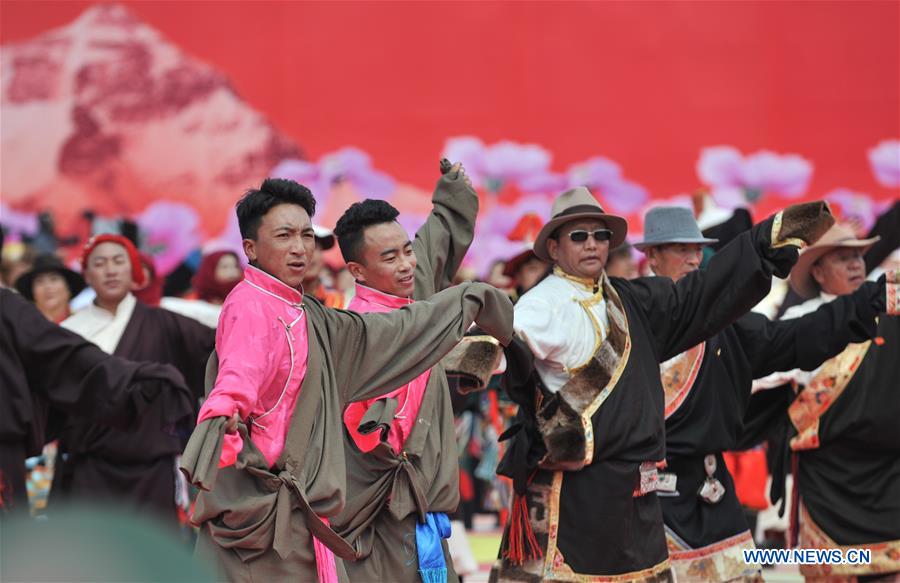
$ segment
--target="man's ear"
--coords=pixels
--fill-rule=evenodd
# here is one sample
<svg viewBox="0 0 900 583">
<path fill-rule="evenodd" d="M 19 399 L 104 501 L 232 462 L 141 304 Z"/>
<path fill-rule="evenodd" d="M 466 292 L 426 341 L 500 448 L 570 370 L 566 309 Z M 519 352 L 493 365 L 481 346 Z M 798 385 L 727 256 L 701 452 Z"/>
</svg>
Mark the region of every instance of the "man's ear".
<svg viewBox="0 0 900 583">
<path fill-rule="evenodd" d="M 810 270 L 810 274 L 816 283 L 821 287 L 823 283 L 824 279 L 824 268 L 820 263 L 816 262 L 811 266 Z"/>
<path fill-rule="evenodd" d="M 365 266 L 360 263 L 358 263 L 350 260 L 347 264 L 348 270 L 355 280 L 363 283 L 366 279 L 366 270 Z"/>
<path fill-rule="evenodd" d="M 549 238 L 546 243 L 547 247 L 547 252 L 551 259 L 555 262 L 558 260 L 558 248 L 559 242 L 555 239 Z"/>
<path fill-rule="evenodd" d="M 243 239 L 242 243 L 245 255 L 250 263 L 255 262 L 257 258 L 256 249 L 255 250 L 256 241 L 249 239 Z"/>
<path fill-rule="evenodd" d="M 647 259 L 647 265 L 655 272 L 656 268 L 658 265 L 658 254 L 659 248 L 654 246 L 655 247 L 649 247 L 644 249 L 645 254 Z"/>
</svg>

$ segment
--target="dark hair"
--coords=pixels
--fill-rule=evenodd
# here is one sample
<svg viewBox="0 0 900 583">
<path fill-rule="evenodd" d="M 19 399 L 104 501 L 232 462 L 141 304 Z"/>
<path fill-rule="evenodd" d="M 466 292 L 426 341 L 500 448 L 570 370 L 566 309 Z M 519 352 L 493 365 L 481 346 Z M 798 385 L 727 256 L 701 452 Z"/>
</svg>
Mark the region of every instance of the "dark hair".
<svg viewBox="0 0 900 583">
<path fill-rule="evenodd" d="M 266 178 L 258 189 L 249 189 L 236 205 L 236 213 L 242 238 L 257 240 L 258 230 L 264 216 L 274 207 L 280 204 L 295 204 L 301 206 L 308 214 L 311 219 L 315 212 L 316 201 L 311 192 L 308 188 L 292 180 L 276 178 Z"/>
<path fill-rule="evenodd" d="M 359 262 L 361 247 L 364 237 L 364 230 L 368 227 L 374 225 L 393 222 L 399 216 L 399 211 L 384 200 L 367 199 L 363 201 L 352 204 L 338 220 L 334 229 L 343 258 L 345 262 Z"/>
</svg>

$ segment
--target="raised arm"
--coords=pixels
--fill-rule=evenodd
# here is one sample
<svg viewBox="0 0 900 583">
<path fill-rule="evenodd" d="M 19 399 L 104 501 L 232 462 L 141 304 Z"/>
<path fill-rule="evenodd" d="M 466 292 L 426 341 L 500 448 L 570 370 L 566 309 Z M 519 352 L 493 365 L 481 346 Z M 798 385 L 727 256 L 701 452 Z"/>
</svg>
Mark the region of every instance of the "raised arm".
<svg viewBox="0 0 900 583">
<path fill-rule="evenodd" d="M 841 297 L 798 319 L 777 321 L 771 321 L 759 314 L 749 313 L 739 319 L 734 325 L 752 369 L 754 379 L 776 372 L 793 369 L 812 370 L 828 359 L 840 353 L 849 343 L 862 342 L 874 337 L 876 333 L 876 316 L 885 309 L 885 283 L 883 279 L 878 282 L 865 282 L 855 293 Z"/>
<path fill-rule="evenodd" d="M 631 281 L 613 280 L 619 287 L 630 288 L 645 313 L 656 338 L 657 358 L 664 361 L 707 339 L 746 313 L 769 292 L 772 275 L 786 277 L 797 258 L 799 247 L 817 240 L 834 222 L 827 205 L 819 202 L 794 205 L 740 235 L 714 255 L 705 271 L 696 271 L 674 283 L 667 278 L 651 277 Z"/>
<path fill-rule="evenodd" d="M 437 293 L 428 300 L 417 301 L 401 309 L 386 313 L 359 314 L 337 310 L 323 310 L 326 321 L 324 342 L 330 344 L 332 353 L 342 361 L 336 372 L 338 386 L 345 402 L 362 400 L 379 396 L 411 380 L 433 366 L 456 345 L 473 322 L 506 345 L 512 336 L 512 303 L 502 291 L 482 283 L 467 283 Z"/>
<path fill-rule="evenodd" d="M 415 278 L 415 299 L 425 299 L 450 285 L 474 237 L 475 223 L 479 207 L 478 195 L 469 183 L 461 166 L 456 164 L 438 180 L 432 198 L 433 208 L 425 223 L 416 233 L 413 244 L 418 263 Z"/>
<path fill-rule="evenodd" d="M 900 246 L 900 201 L 896 201 L 893 206 L 878 218 L 867 238 L 878 236 L 882 237 L 865 253 L 866 274 L 870 272 L 877 267 L 895 250 Z"/>
</svg>

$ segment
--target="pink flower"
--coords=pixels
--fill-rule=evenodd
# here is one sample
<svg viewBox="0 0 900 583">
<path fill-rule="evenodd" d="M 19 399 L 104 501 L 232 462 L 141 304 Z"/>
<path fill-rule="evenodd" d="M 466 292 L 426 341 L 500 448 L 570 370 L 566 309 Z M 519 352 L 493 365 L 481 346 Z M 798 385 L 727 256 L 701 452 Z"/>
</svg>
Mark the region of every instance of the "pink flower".
<svg viewBox="0 0 900 583">
<path fill-rule="evenodd" d="M 239 225 L 236 214 L 233 209 L 229 209 L 227 222 L 225 227 L 221 233 L 214 238 L 207 240 L 202 247 L 202 255 L 206 255 L 219 251 L 230 251 L 236 254 L 242 266 L 246 267 L 247 263 L 246 257 L 243 251 L 243 239 L 240 233 Z"/>
<path fill-rule="evenodd" d="M 6 204 L 0 203 L 0 225 L 2 225 L 7 235 L 14 234 L 33 236 L 38 232 L 38 217 L 37 213 L 33 213 L 17 211 L 7 206 Z"/>
<path fill-rule="evenodd" d="M 463 136 L 448 139 L 445 146 L 443 156 L 452 162 L 461 162 L 476 188 L 484 188 L 493 193 L 499 193 L 506 185 L 512 185 L 524 192 L 552 192 L 565 185 L 565 178 L 550 171 L 552 156 L 549 151 L 536 144 L 523 144 L 507 140 L 488 146 L 477 138 L 470 136 Z"/>
<path fill-rule="evenodd" d="M 813 167 L 811 162 L 796 154 L 780 154 L 765 150 L 743 157 L 737 149 L 729 146 L 718 146 L 703 149 L 697 164 L 697 172 L 701 181 L 711 187 L 714 196 L 720 204 L 730 205 L 737 202 L 733 197 L 734 189 L 741 189 L 747 202 L 754 202 L 764 193 L 771 193 L 790 198 L 794 198 L 803 195 L 807 189 L 812 176 Z M 727 194 L 715 194 L 720 190 L 724 190 Z"/>
<path fill-rule="evenodd" d="M 467 254 L 467 265 L 471 266 L 480 274 L 486 274 L 492 263 L 498 259 L 507 260 L 522 251 L 522 241 L 512 241 L 507 237 L 525 214 L 535 214 L 544 222 L 549 221 L 552 204 L 552 196 L 529 194 L 521 197 L 512 204 L 501 204 L 495 203 L 484 206 L 480 213 L 476 225 L 476 230 L 471 252 Z"/>
<path fill-rule="evenodd" d="M 320 208 L 324 208 L 333 186 L 343 181 L 349 181 L 366 198 L 387 198 L 393 193 L 396 184 L 390 176 L 373 168 L 368 154 L 356 148 L 347 147 L 321 157 L 317 163 L 294 159 L 283 160 L 270 173 L 272 177 L 291 179 L 310 188 Z"/>
<path fill-rule="evenodd" d="M 870 195 L 843 188 L 839 188 L 828 193 L 825 198 L 828 202 L 833 203 L 838 207 L 836 211 L 841 220 L 854 223 L 859 227 L 859 235 L 863 236 L 870 231 L 878 217 L 892 203 L 889 201 L 877 202 Z"/>
<path fill-rule="evenodd" d="M 889 187 L 896 187 L 900 186 L 900 140 L 884 140 L 875 147 L 868 150 L 868 155 L 871 166 L 877 180 L 882 186 Z"/>
<path fill-rule="evenodd" d="M 586 186 L 592 191 L 609 210 L 627 215 L 639 210 L 650 198 L 649 192 L 642 186 L 623 177 L 620 166 L 615 162 L 602 156 L 598 156 L 571 166 L 568 172 L 569 187 Z"/>
<path fill-rule="evenodd" d="M 186 204 L 166 201 L 157 201 L 147 207 L 136 219 L 142 235 L 143 243 L 141 247 L 152 256 L 159 274 L 163 277 L 173 270 L 193 251 L 200 247 L 200 237 L 197 231 L 200 221 L 196 210 Z"/>
</svg>

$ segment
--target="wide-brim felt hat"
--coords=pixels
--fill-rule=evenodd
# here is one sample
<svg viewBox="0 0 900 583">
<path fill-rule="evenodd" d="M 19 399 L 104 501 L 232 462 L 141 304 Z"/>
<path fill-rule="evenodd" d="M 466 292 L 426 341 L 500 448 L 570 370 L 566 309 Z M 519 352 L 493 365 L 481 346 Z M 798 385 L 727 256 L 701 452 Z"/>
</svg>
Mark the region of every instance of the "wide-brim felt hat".
<svg viewBox="0 0 900 583">
<path fill-rule="evenodd" d="M 644 221 L 644 240 L 633 244 L 639 251 L 654 246 L 674 243 L 706 245 L 716 243 L 718 239 L 704 237 L 691 210 L 683 207 L 663 206 L 651 209 L 646 215 Z"/>
<path fill-rule="evenodd" d="M 603 221 L 612 234 L 609 244 L 610 249 L 617 247 L 624 242 L 627 234 L 627 221 L 622 217 L 606 213 L 602 207 L 590 191 L 582 185 L 564 192 L 557 197 L 552 206 L 552 219 L 543 226 L 536 238 L 534 246 L 534 253 L 538 258 L 548 262 L 552 261 L 547 250 L 547 241 L 556 230 L 566 223 L 577 220 L 586 219 L 594 219 Z"/>
<path fill-rule="evenodd" d="M 880 240 L 880 236 L 864 239 L 858 239 L 851 228 L 840 224 L 834 224 L 816 243 L 803 250 L 791 272 L 789 280 L 790 286 L 804 299 L 815 297 L 820 290 L 811 273 L 812 266 L 824 255 L 838 248 L 860 248 L 863 254 L 875 243 Z"/>
<path fill-rule="evenodd" d="M 16 280 L 15 287 L 22 296 L 33 302 L 33 285 L 35 280 L 39 275 L 47 273 L 57 273 L 63 277 L 73 298 L 81 292 L 87 285 L 81 275 L 65 266 L 59 258 L 51 254 L 45 254 L 37 257 L 31 269 Z"/>
</svg>

